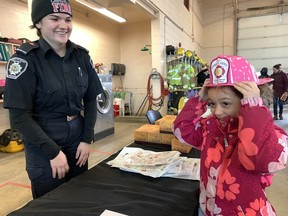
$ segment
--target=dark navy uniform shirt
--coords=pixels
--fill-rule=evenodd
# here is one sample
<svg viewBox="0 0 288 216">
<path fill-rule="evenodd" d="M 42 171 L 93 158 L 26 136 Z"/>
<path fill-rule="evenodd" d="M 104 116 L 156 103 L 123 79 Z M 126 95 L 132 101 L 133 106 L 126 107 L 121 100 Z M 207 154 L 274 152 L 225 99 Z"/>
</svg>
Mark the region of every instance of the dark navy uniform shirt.
<svg viewBox="0 0 288 216">
<path fill-rule="evenodd" d="M 96 119 L 96 96 L 104 91 L 97 74 L 94 69 L 93 64 L 87 50 L 69 41 L 68 40 L 65 57 L 61 57 L 57 55 L 48 43 L 42 37 L 37 41 L 21 45 L 16 51 L 7 64 L 6 81 L 4 96 L 4 107 L 12 110 L 16 110 L 28 113 L 26 121 L 30 122 L 30 124 L 36 124 L 34 120 L 40 118 L 62 118 L 79 114 L 84 109 L 84 134 L 83 141 L 90 144 L 94 135 L 94 127 Z M 49 138 L 37 125 L 32 125 L 35 127 L 20 129 L 20 131 L 31 142 L 40 145 L 41 149 L 47 153 L 50 158 L 54 158 L 58 153 L 60 149 L 54 141 Z M 17 119 L 13 122 L 17 125 Z M 37 137 L 31 137 L 32 134 Z"/>
</svg>

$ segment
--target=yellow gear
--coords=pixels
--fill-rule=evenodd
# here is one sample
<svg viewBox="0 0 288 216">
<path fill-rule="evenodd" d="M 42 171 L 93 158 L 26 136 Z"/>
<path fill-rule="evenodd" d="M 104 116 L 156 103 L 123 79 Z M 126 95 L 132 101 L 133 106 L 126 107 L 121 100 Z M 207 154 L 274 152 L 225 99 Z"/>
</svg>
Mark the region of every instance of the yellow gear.
<svg viewBox="0 0 288 216">
<path fill-rule="evenodd" d="M 188 50 L 185 52 L 185 55 L 190 58 L 194 55 L 193 54 L 192 51 Z"/>
<path fill-rule="evenodd" d="M 179 47 L 176 52 L 177 55 L 182 55 L 180 56 L 184 55 L 185 51 L 184 48 L 180 47 Z"/>
<path fill-rule="evenodd" d="M 15 129 L 6 129 L 0 136 L 0 150 L 1 152 L 12 153 L 21 151 L 24 149 L 24 145 L 22 139 L 22 135 Z"/>
<path fill-rule="evenodd" d="M 6 146 L 1 146 L 0 144 L 0 151 L 2 152 L 9 153 L 13 153 L 22 151 L 24 149 L 24 145 L 22 141 L 23 140 L 19 140 L 17 141 L 10 141 L 8 145 Z"/>
</svg>

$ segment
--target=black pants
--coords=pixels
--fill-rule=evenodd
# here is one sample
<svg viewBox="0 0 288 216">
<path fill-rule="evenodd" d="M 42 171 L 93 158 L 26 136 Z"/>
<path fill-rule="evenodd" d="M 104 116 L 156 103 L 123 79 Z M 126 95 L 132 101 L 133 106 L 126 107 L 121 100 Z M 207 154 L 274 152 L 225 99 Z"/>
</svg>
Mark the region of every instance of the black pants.
<svg viewBox="0 0 288 216">
<path fill-rule="evenodd" d="M 50 137 L 59 145 L 66 156 L 69 166 L 69 171 L 63 179 L 53 178 L 52 175 L 52 170 L 50 164 L 50 160 L 45 153 L 42 152 L 38 146 L 32 143 L 27 142 L 24 137 L 25 148 L 26 164 L 26 169 L 29 177 L 31 181 L 32 190 L 32 194 L 34 199 L 39 197 L 56 188 L 60 185 L 74 177 L 82 173 L 88 169 L 88 161 L 83 167 L 76 166 L 77 161 L 75 157 L 78 145 L 81 141 L 83 134 L 83 118 L 84 117 L 80 116 L 75 119 L 68 122 L 65 118 L 61 119 L 42 119 L 38 121 L 39 124 L 49 137 Z"/>
</svg>

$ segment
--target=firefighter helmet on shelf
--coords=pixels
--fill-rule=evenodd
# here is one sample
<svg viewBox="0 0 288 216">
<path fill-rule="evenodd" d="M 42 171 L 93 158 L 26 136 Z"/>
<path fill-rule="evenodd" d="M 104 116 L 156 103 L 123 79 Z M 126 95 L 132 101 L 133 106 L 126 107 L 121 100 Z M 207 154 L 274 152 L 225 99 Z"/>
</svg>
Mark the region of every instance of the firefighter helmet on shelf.
<svg viewBox="0 0 288 216">
<path fill-rule="evenodd" d="M 24 145 L 22 139 L 22 135 L 15 129 L 6 129 L 2 134 L 0 137 L 0 151 L 3 152 L 12 153 L 21 151 L 24 149 Z"/>
</svg>

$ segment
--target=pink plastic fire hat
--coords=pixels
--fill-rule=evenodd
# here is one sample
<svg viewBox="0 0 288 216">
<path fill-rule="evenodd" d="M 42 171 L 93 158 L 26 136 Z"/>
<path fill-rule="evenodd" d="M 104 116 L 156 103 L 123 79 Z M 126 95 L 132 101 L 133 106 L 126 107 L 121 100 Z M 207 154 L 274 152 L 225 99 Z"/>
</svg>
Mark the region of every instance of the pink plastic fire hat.
<svg viewBox="0 0 288 216">
<path fill-rule="evenodd" d="M 249 81 L 254 82 L 258 85 L 260 85 L 273 81 L 273 79 L 269 78 L 258 79 L 255 68 L 244 58 L 240 56 L 230 56 L 220 55 L 213 59 L 210 65 L 210 82 L 208 87 L 227 86 L 233 86 L 233 84 L 238 82 Z"/>
</svg>

